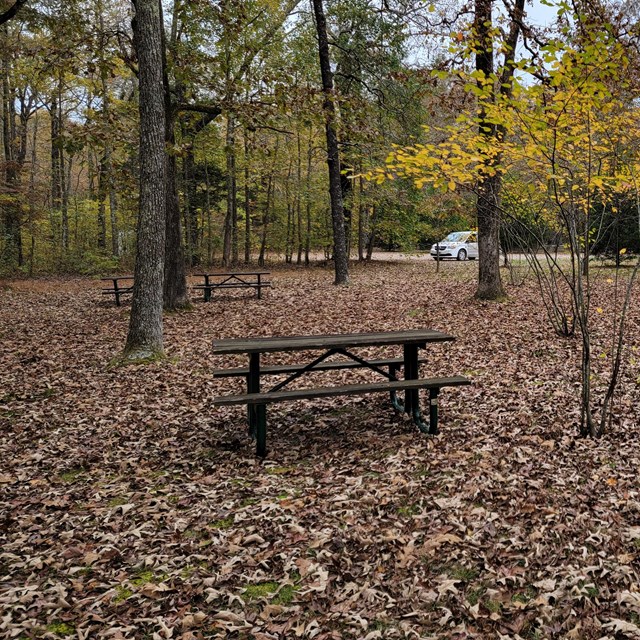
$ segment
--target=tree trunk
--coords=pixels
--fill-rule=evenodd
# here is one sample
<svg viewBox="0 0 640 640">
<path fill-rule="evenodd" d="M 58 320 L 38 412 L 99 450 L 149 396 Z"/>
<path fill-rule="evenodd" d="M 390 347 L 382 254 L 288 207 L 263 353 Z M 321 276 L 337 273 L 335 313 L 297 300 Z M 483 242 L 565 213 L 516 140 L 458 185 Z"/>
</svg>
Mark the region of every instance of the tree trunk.
<svg viewBox="0 0 640 640">
<path fill-rule="evenodd" d="M 133 295 L 128 335 L 123 357 L 128 360 L 141 360 L 163 356 L 163 282 L 166 223 L 166 158 L 165 143 L 167 134 L 165 96 L 163 80 L 163 55 L 161 10 L 159 0 L 135 0 L 136 11 L 134 31 L 139 70 L 140 156 L 140 207 L 138 223 Z"/>
<path fill-rule="evenodd" d="M 302 224 L 301 199 L 302 191 L 302 168 L 301 145 L 301 137 L 298 129 L 297 136 L 297 167 L 296 176 L 297 180 L 296 189 L 296 205 L 297 227 L 297 263 L 299 266 L 302 262 L 303 245 Z"/>
<path fill-rule="evenodd" d="M 164 201 L 165 213 L 163 293 L 163 304 L 165 309 L 172 310 L 189 307 L 190 303 L 188 296 L 184 255 L 180 217 L 180 208 L 177 184 L 177 165 L 175 151 L 175 119 L 176 115 L 169 83 L 165 40 L 162 16 L 162 6 L 160 2 L 161 42 L 161 69 L 163 89 L 164 156 L 165 160 Z"/>
<path fill-rule="evenodd" d="M 22 266 L 21 209 L 19 191 L 20 175 L 22 164 L 19 158 L 20 152 L 15 147 L 16 140 L 15 121 L 15 103 L 12 90 L 9 84 L 9 50 L 6 45 L 7 29 L 6 24 L 3 28 L 3 42 L 2 71 L 2 133 L 4 157 L 4 179 L 9 197 L 2 208 L 2 217 L 5 239 L 3 260 L 8 267 Z M 24 127 L 26 136 L 26 123 Z"/>
<path fill-rule="evenodd" d="M 109 155 L 107 162 L 109 181 L 108 187 L 109 193 L 110 222 L 111 228 L 112 255 L 116 257 L 120 256 L 121 250 L 119 238 L 119 232 L 117 220 L 117 212 L 118 206 L 117 193 L 115 187 L 115 182 L 113 174 L 113 166 Z"/>
<path fill-rule="evenodd" d="M 98 248 L 102 250 L 106 250 L 106 207 L 107 187 L 106 164 L 106 160 L 103 155 L 100 159 L 98 167 L 98 214 L 97 218 L 98 226 Z"/>
<path fill-rule="evenodd" d="M 305 245 L 305 266 L 309 266 L 310 262 L 311 223 L 311 177 L 313 153 L 312 146 L 312 130 L 310 126 L 309 133 L 309 138 L 307 154 L 307 167 L 305 183 L 306 224 Z"/>
<path fill-rule="evenodd" d="M 245 219 L 245 231 L 244 254 L 244 263 L 249 265 L 251 257 L 251 203 L 250 174 L 250 153 L 248 136 L 245 128 L 244 143 L 244 159 L 245 163 L 244 170 Z"/>
<path fill-rule="evenodd" d="M 369 217 L 370 223 L 369 232 L 366 255 L 366 261 L 369 262 L 371 261 L 374 247 L 376 227 L 377 220 L 378 214 L 378 208 L 374 205 L 372 208 L 372 212 Z"/>
<path fill-rule="evenodd" d="M 268 179 L 266 198 L 263 216 L 263 220 L 261 242 L 258 261 L 260 267 L 265 267 L 265 255 L 267 239 L 268 223 L 269 225 L 271 201 L 273 184 L 273 176 L 270 172 Z"/>
<path fill-rule="evenodd" d="M 235 124 L 235 119 L 233 114 L 229 113 L 227 117 L 227 126 L 225 150 L 227 175 L 226 177 L 227 197 L 226 202 L 227 204 L 223 235 L 223 266 L 230 266 L 233 261 L 233 249 L 234 243 L 237 251 L 236 226 L 237 217 L 236 208 L 237 206 L 235 154 L 235 136 L 234 132 Z"/>
<path fill-rule="evenodd" d="M 331 203 L 331 211 L 333 234 L 333 253 L 335 272 L 335 284 L 347 284 L 349 280 L 348 273 L 348 258 L 346 248 L 345 224 L 341 183 L 341 176 L 338 140 L 336 132 L 336 115 L 334 102 L 333 75 L 331 68 L 328 44 L 327 29 L 322 0 L 312 0 L 318 39 L 319 57 L 324 97 L 323 104 L 327 146 L 327 160 L 329 175 L 329 188 Z"/>
<path fill-rule="evenodd" d="M 364 183 L 362 175 L 359 179 L 358 208 L 358 261 L 360 262 L 364 261 L 365 231 L 365 218 L 367 210 L 363 203 Z"/>
<path fill-rule="evenodd" d="M 505 294 L 500 275 L 500 197 L 502 183 L 502 175 L 492 171 L 480 179 L 478 190 L 477 208 L 479 263 L 478 287 L 475 295 L 482 299 L 501 299 Z M 485 87 L 483 79 L 492 78 L 494 70 L 492 0 L 475 0 L 475 17 L 474 28 L 477 41 L 476 69 L 481 75 L 476 82 L 482 91 Z M 520 30 L 525 0 L 516 0 L 512 9 L 510 29 L 505 45 L 505 61 L 503 71 L 499 80 L 499 91 L 501 95 L 507 96 L 511 95 L 514 69 L 514 57 Z M 483 135 L 488 138 L 504 139 L 506 132 L 503 127 L 498 126 L 486 119 L 486 111 L 481 107 L 479 113 L 479 126 Z M 495 88 L 492 88 L 488 98 L 491 102 L 495 100 Z M 494 166 L 500 163 L 500 157 L 493 160 Z"/>
</svg>

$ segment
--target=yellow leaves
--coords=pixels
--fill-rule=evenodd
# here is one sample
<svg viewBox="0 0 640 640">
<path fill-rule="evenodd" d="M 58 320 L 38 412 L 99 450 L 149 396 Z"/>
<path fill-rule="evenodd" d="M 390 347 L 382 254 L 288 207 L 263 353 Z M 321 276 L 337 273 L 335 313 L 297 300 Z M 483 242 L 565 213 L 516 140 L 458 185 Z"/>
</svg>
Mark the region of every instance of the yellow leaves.
<svg viewBox="0 0 640 640">
<path fill-rule="evenodd" d="M 620 248 L 619 255 L 625 255 L 627 253 L 627 249 L 626 248 L 622 248 L 621 250 Z"/>
<path fill-rule="evenodd" d="M 598 314 L 602 314 L 603 313 L 603 309 L 600 307 L 599 306 L 596 310 Z"/>
</svg>

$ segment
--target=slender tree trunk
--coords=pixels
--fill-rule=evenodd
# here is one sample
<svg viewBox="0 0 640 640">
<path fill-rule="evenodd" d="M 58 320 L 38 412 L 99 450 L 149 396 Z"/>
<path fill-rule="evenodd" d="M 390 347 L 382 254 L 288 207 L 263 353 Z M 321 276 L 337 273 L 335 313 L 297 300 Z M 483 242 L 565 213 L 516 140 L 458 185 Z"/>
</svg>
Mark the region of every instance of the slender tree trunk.
<svg viewBox="0 0 640 640">
<path fill-rule="evenodd" d="M 102 250 L 106 250 L 106 208 L 107 186 L 106 161 L 104 155 L 99 161 L 98 170 L 98 216 L 97 220 L 98 224 L 98 248 Z"/>
<path fill-rule="evenodd" d="M 163 293 L 163 304 L 165 309 L 172 310 L 188 307 L 190 303 L 188 297 L 184 251 L 182 243 L 182 232 L 180 218 L 180 206 L 177 185 L 177 164 L 175 150 L 175 120 L 176 116 L 169 81 L 166 54 L 166 43 L 163 25 L 160 32 L 161 41 L 161 68 L 163 91 L 164 152 L 165 160 L 164 200 L 165 214 L 163 221 L 165 225 L 164 240 Z M 174 22 L 179 3 L 175 2 Z M 160 2 L 160 20 L 162 26 L 162 6 Z"/>
<path fill-rule="evenodd" d="M 109 182 L 108 186 L 109 194 L 110 221 L 111 231 L 112 255 L 116 257 L 120 256 L 121 251 L 119 239 L 119 230 L 117 220 L 118 203 L 112 164 L 110 156 L 108 158 L 108 168 Z"/>
<path fill-rule="evenodd" d="M 22 163 L 20 159 L 21 151 L 16 148 L 16 140 L 15 121 L 16 117 L 14 96 L 10 84 L 10 67 L 9 50 L 6 45 L 7 35 L 7 27 L 5 24 L 2 28 L 3 33 L 2 44 L 4 44 L 2 58 L 2 131 L 4 158 L 4 180 L 9 197 L 1 209 L 4 226 L 5 242 L 3 260 L 8 267 L 22 266 L 21 210 L 19 194 L 20 178 Z M 24 135 L 26 135 L 26 123 L 23 123 Z"/>
<path fill-rule="evenodd" d="M 39 123 L 38 112 L 36 109 L 35 113 L 31 146 L 31 156 L 29 186 L 29 230 L 30 234 L 29 267 L 29 276 L 33 277 L 35 256 L 36 234 L 35 219 L 36 221 L 36 178 L 37 156 L 37 145 L 39 130 Z"/>
<path fill-rule="evenodd" d="M 363 204 L 363 196 L 364 188 L 362 175 L 359 179 L 358 202 L 358 261 L 360 262 L 364 261 L 364 242 L 365 240 L 364 235 L 365 223 L 364 218 L 366 210 Z"/>
<path fill-rule="evenodd" d="M 302 226 L 301 199 L 302 201 L 302 167 L 301 144 L 301 137 L 298 129 L 297 136 L 297 169 L 296 176 L 297 180 L 296 189 L 296 205 L 297 227 L 297 263 L 299 266 L 302 262 L 303 243 Z"/>
<path fill-rule="evenodd" d="M 192 267 L 197 265 L 199 262 L 198 250 L 200 230 L 197 207 L 195 203 L 196 197 L 195 168 L 195 160 L 193 144 L 194 138 L 186 145 L 183 161 L 184 190 L 185 198 L 185 215 L 187 222 L 188 236 L 188 250 L 189 262 Z"/>
<path fill-rule="evenodd" d="M 205 212 L 207 223 L 207 263 L 208 265 L 212 264 L 212 258 L 213 254 L 212 249 L 212 234 L 211 213 L 210 190 L 210 184 L 208 170 L 208 163 L 205 156 L 204 166 L 205 182 L 205 206 L 206 210 Z"/>
<path fill-rule="evenodd" d="M 244 184 L 245 206 L 245 231 L 244 254 L 244 263 L 249 265 L 251 257 L 251 200 L 250 177 L 250 150 L 247 130 L 245 128 L 244 143 L 244 158 L 245 162 L 244 171 Z"/>
<path fill-rule="evenodd" d="M 235 141 L 235 116 L 230 112 L 227 117 L 227 121 L 226 144 L 225 149 L 227 174 L 226 178 L 227 196 L 227 204 L 223 236 L 223 266 L 230 266 L 233 261 L 233 248 L 234 244 L 237 252 L 236 225 L 237 218 L 236 209 L 237 205 L 236 194 Z"/>
<path fill-rule="evenodd" d="M 339 148 L 336 130 L 336 114 L 334 100 L 333 75 L 330 61 L 326 22 L 322 0 L 312 0 L 318 39 L 319 56 L 324 98 L 323 105 L 327 146 L 327 161 L 329 173 L 329 188 L 331 203 L 332 224 L 333 232 L 333 253 L 335 272 L 335 284 L 347 284 L 349 280 L 348 271 L 348 259 L 346 247 L 345 224 L 342 194 Z"/>
<path fill-rule="evenodd" d="M 310 262 L 311 225 L 311 175 L 313 154 L 312 145 L 312 129 L 310 126 L 309 133 L 309 138 L 307 156 L 307 167 L 305 183 L 306 224 L 305 245 L 305 266 L 309 266 Z"/>
<path fill-rule="evenodd" d="M 372 212 L 369 218 L 370 222 L 368 239 L 366 255 L 366 261 L 369 262 L 371 261 L 374 247 L 376 231 L 376 227 L 378 214 L 378 208 L 374 205 L 372 208 Z"/>
<path fill-rule="evenodd" d="M 261 241 L 258 262 L 260 267 L 265 267 L 265 254 L 266 250 L 268 226 L 270 219 L 270 212 L 272 195 L 273 181 L 273 175 L 271 172 L 268 178 L 266 198 L 263 219 Z"/>
<path fill-rule="evenodd" d="M 139 360 L 163 356 L 163 284 L 166 219 L 166 157 L 165 144 L 167 132 L 165 94 L 163 80 L 163 54 L 161 9 L 159 0 L 135 0 L 136 11 L 134 32 L 139 69 L 140 155 L 140 209 L 139 213 L 133 295 L 128 336 L 123 356 L 129 360 Z"/>
</svg>

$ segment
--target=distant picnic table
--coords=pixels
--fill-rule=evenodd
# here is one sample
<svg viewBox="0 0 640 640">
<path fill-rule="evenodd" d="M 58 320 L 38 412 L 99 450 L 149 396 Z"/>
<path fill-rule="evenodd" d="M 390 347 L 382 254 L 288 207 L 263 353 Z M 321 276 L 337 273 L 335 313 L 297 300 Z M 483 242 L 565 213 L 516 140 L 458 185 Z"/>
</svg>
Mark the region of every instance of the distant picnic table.
<svg viewBox="0 0 640 640">
<path fill-rule="evenodd" d="M 212 294 L 215 290 L 233 288 L 244 288 L 255 289 L 257 294 L 257 298 L 261 300 L 262 294 L 262 288 L 271 288 L 271 283 L 262 279 L 271 273 L 267 271 L 251 271 L 249 272 L 225 272 L 203 273 L 193 274 L 197 277 L 203 278 L 204 282 L 193 286 L 193 289 L 203 291 L 204 301 L 209 303 Z"/>
<path fill-rule="evenodd" d="M 261 457 L 266 456 L 266 405 L 271 403 L 341 395 L 358 395 L 388 391 L 393 407 L 410 415 L 422 433 L 438 434 L 438 395 L 441 388 L 471 384 L 469 380 L 461 376 L 430 378 L 419 378 L 419 363 L 427 361 L 419 356 L 419 349 L 424 349 L 430 343 L 453 341 L 453 336 L 429 329 L 366 333 L 229 339 L 215 340 L 213 346 L 213 354 L 219 356 L 241 354 L 248 355 L 248 367 L 219 369 L 214 371 L 214 377 L 245 377 L 247 393 L 214 397 L 214 405 L 248 405 L 249 432 L 257 441 L 256 454 Z M 323 371 L 333 371 L 352 368 L 367 368 L 381 375 L 385 381 L 303 389 L 283 390 L 289 383 L 307 373 Z M 274 352 L 295 352 L 300 351 L 322 351 L 320 355 L 305 363 L 287 365 L 261 366 L 261 355 Z M 352 352 L 355 348 L 390 346 L 402 346 L 402 358 L 367 359 Z M 419 389 L 429 389 L 429 421 L 425 422 L 420 411 Z M 265 391 L 261 391 L 262 377 L 289 373 L 286 379 Z M 397 391 L 404 391 L 404 404 L 397 400 Z M 398 370 L 404 368 L 404 379 L 398 379 Z M 339 360 L 328 360 L 335 354 L 342 356 Z"/>
<path fill-rule="evenodd" d="M 115 277 L 109 277 L 101 278 L 102 281 L 112 282 L 114 287 L 108 288 L 102 288 L 102 295 L 115 295 L 115 302 L 117 306 L 121 306 L 120 297 L 124 294 L 128 294 L 133 292 L 133 276 L 119 276 Z M 123 286 L 119 283 L 122 281 L 128 281 L 132 281 L 130 285 Z"/>
</svg>

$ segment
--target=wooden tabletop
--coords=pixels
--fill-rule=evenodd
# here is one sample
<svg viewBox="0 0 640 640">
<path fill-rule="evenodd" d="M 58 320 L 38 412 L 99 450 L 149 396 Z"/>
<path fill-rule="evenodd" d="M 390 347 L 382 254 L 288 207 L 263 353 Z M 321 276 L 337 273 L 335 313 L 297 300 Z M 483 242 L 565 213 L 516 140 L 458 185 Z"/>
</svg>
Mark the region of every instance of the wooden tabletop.
<svg viewBox="0 0 640 640">
<path fill-rule="evenodd" d="M 250 272 L 225 272 L 203 273 L 197 273 L 192 275 L 197 277 L 201 277 L 222 276 L 235 276 L 258 275 L 268 275 L 271 273 L 268 271 L 254 271 Z"/>
<path fill-rule="evenodd" d="M 217 355 L 227 354 L 258 353 L 285 351 L 343 348 L 365 346 L 381 346 L 398 344 L 407 345 L 411 344 L 418 345 L 434 342 L 443 342 L 456 340 L 453 336 L 429 329 L 417 329 L 385 332 L 344 334 L 271 337 L 228 339 L 216 340 L 213 344 L 213 353 Z"/>
<path fill-rule="evenodd" d="M 126 279 L 134 279 L 134 276 L 113 276 L 111 277 L 105 277 L 101 278 L 101 280 L 106 281 L 110 281 Z"/>
</svg>

